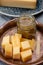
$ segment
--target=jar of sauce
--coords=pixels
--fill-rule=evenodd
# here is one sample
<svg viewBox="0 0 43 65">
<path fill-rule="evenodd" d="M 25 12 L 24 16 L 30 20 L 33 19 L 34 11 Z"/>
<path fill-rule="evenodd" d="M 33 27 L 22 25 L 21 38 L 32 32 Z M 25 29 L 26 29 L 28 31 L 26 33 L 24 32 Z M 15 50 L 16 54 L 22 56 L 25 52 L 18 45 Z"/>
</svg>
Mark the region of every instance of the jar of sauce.
<svg viewBox="0 0 43 65">
<path fill-rule="evenodd" d="M 36 25 L 35 18 L 33 16 L 29 15 L 22 15 L 21 17 L 20 15 L 19 21 L 17 23 L 17 32 L 21 34 L 22 34 L 23 37 L 27 38 L 31 38 L 35 37 L 36 31 Z"/>
</svg>

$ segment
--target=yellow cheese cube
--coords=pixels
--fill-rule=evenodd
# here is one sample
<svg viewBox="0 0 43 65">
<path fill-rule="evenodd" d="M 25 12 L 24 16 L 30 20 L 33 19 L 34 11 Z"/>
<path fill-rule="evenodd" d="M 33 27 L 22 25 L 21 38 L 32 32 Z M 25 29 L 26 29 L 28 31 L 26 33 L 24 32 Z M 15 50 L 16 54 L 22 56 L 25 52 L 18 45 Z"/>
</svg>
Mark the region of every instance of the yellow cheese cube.
<svg viewBox="0 0 43 65">
<path fill-rule="evenodd" d="M 18 59 L 19 61 L 20 57 L 20 47 L 13 47 L 13 59 Z"/>
<path fill-rule="evenodd" d="M 14 37 L 12 34 L 11 38 L 11 42 L 13 46 L 19 46 L 20 48 L 20 44 L 21 34 L 17 34 L 17 32 Z"/>
<path fill-rule="evenodd" d="M 15 45 L 15 36 L 13 34 L 11 37 L 11 43 Z"/>
<path fill-rule="evenodd" d="M 22 42 L 21 43 L 21 51 L 23 51 L 31 48 L 29 42 L 30 41 L 24 41 Z"/>
<path fill-rule="evenodd" d="M 14 38 L 16 37 L 12 35 L 11 38 L 12 47 L 13 46 L 15 47 L 18 46 L 20 47 L 20 39 Z"/>
<path fill-rule="evenodd" d="M 20 47 L 20 42 L 22 35 L 21 34 L 17 34 L 16 32 L 15 36 L 15 40 L 17 45 Z"/>
<path fill-rule="evenodd" d="M 10 36 L 5 36 L 4 38 L 3 36 L 2 44 L 2 48 L 5 49 L 5 45 L 8 43 L 10 43 Z"/>
<path fill-rule="evenodd" d="M 12 45 L 10 44 L 6 44 L 5 47 L 5 57 L 8 58 L 12 58 Z"/>
<path fill-rule="evenodd" d="M 17 33 L 15 33 L 15 37 L 18 37 L 20 40 L 22 37 L 22 35 Z"/>
<path fill-rule="evenodd" d="M 34 51 L 36 44 L 35 39 L 31 39 L 33 40 L 29 40 L 32 51 Z"/>
<path fill-rule="evenodd" d="M 23 62 L 30 60 L 32 57 L 32 52 L 30 48 L 29 50 L 23 51 L 21 53 L 21 57 Z"/>
</svg>

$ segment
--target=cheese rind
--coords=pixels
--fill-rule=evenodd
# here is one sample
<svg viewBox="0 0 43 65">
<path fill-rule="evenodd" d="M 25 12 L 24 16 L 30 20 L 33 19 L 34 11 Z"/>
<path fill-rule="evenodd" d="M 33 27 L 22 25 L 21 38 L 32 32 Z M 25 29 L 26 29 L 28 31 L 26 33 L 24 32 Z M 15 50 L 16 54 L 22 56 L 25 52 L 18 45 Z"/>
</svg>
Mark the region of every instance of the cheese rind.
<svg viewBox="0 0 43 65">
<path fill-rule="evenodd" d="M 35 9 L 36 8 L 36 4 L 37 0 L 1 0 L 1 6 L 6 6 L 17 7 L 24 8 L 28 8 Z"/>
<path fill-rule="evenodd" d="M 21 57 L 23 62 L 30 60 L 32 57 L 32 52 L 30 48 L 29 50 L 23 51 L 21 53 Z"/>
</svg>

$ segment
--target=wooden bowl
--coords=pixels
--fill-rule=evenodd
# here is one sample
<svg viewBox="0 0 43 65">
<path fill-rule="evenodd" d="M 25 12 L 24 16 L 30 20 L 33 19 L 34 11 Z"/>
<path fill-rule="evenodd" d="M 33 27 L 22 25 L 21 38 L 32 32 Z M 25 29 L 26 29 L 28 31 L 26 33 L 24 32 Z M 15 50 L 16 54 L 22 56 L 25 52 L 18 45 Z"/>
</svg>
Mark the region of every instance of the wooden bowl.
<svg viewBox="0 0 43 65">
<path fill-rule="evenodd" d="M 39 22 L 36 21 L 37 27 L 42 33 L 43 31 L 43 24 Z"/>
<path fill-rule="evenodd" d="M 2 52 L 1 41 L 2 43 L 2 38 L 6 35 L 11 35 L 16 33 L 17 31 L 17 24 L 18 18 L 16 18 L 14 19 L 9 21 L 3 24 L 0 28 L 0 60 L 8 64 L 13 65 L 25 65 L 32 64 L 30 65 L 34 64 L 38 64 L 42 62 L 43 52 L 43 35 L 39 30 L 37 34 L 37 35 L 40 34 L 41 36 L 41 48 L 40 55 L 41 56 L 37 57 L 34 50 L 32 58 L 31 60 L 24 63 L 20 60 L 21 61 L 11 59 L 7 59 L 4 57 L 4 53 Z"/>
</svg>

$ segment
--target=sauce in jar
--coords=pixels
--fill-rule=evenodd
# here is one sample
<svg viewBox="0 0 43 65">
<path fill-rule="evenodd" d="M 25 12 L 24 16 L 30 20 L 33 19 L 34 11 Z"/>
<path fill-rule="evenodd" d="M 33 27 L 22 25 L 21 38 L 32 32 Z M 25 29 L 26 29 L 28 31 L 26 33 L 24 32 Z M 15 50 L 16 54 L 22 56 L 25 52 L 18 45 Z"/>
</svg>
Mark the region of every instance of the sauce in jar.
<svg viewBox="0 0 43 65">
<path fill-rule="evenodd" d="M 35 37 L 36 31 L 36 25 L 35 18 L 33 16 L 29 15 L 27 15 L 29 16 L 25 15 L 20 17 L 18 22 L 17 23 L 17 29 L 18 33 L 22 34 L 22 36 L 26 38 L 30 38 Z"/>
</svg>

